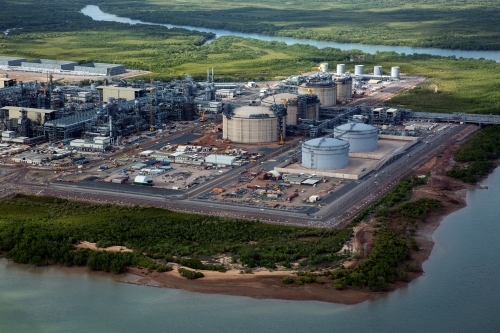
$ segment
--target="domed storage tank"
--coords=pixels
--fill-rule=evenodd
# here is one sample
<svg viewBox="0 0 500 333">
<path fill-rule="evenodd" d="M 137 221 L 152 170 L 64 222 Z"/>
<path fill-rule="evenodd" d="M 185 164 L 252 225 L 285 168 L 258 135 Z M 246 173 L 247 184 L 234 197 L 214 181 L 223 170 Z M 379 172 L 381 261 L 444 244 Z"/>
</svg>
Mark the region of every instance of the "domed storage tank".
<svg viewBox="0 0 500 333">
<path fill-rule="evenodd" d="M 337 75 L 341 75 L 345 74 L 345 64 L 337 64 L 337 69 L 336 73 Z"/>
<path fill-rule="evenodd" d="M 344 77 L 336 80 L 337 90 L 337 99 L 348 99 L 352 98 L 352 78 L 350 77 Z"/>
<path fill-rule="evenodd" d="M 374 66 L 374 70 L 373 75 L 380 76 L 384 75 L 383 74 L 382 70 L 382 66 Z"/>
<path fill-rule="evenodd" d="M 355 75 L 363 75 L 364 73 L 364 65 L 355 65 Z"/>
<path fill-rule="evenodd" d="M 362 123 L 356 123 L 355 122 L 344 124 L 339 126 L 334 129 L 334 136 L 343 140 L 346 140 L 350 145 L 350 152 L 371 152 L 377 150 L 378 146 L 378 129 L 372 126 Z"/>
<path fill-rule="evenodd" d="M 341 169 L 347 167 L 349 163 L 348 159 L 349 147 L 349 143 L 335 138 L 323 137 L 321 138 L 317 138 L 307 141 L 302 144 L 302 165 L 307 168 L 321 170 L 330 170 Z"/>
<path fill-rule="evenodd" d="M 398 66 L 395 66 L 391 67 L 391 78 L 394 79 L 399 79 L 400 77 L 400 67 Z"/>
<path fill-rule="evenodd" d="M 256 143 L 275 142 L 279 140 L 279 132 L 278 119 L 274 113 L 266 106 L 241 106 L 243 107 L 236 108 L 230 116 L 224 115 L 223 118 L 223 139 L 229 140 L 236 143 Z M 286 130 L 285 119 L 284 117 L 282 126 L 284 138 Z"/>
<path fill-rule="evenodd" d="M 313 82 L 308 84 L 303 84 L 298 87 L 298 94 L 309 94 L 311 93 L 317 95 L 323 107 L 335 106 L 336 104 L 337 89 L 336 84 L 332 81 L 328 84 L 322 84 Z"/>
<path fill-rule="evenodd" d="M 298 95 L 289 93 L 281 93 L 271 96 L 269 96 L 262 100 L 261 103 L 262 106 L 270 107 L 274 103 L 280 104 L 284 104 L 286 100 L 287 111 L 286 122 L 287 125 L 297 125 L 297 116 L 298 110 L 296 101 Z"/>
</svg>

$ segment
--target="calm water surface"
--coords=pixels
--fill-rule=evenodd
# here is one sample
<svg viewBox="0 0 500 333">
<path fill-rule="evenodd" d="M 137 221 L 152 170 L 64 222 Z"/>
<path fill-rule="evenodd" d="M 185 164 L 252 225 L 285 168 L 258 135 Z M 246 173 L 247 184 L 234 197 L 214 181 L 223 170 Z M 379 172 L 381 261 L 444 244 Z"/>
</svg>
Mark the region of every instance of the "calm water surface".
<svg viewBox="0 0 500 333">
<path fill-rule="evenodd" d="M 354 49 L 373 54 L 377 52 L 393 51 L 398 53 L 413 54 L 427 54 L 447 57 L 451 56 L 477 59 L 482 58 L 491 60 L 500 61 L 500 51 L 481 51 L 459 50 L 432 48 L 417 48 L 402 46 L 368 45 L 355 43 L 346 43 L 326 42 L 285 37 L 277 37 L 261 35 L 262 34 L 237 32 L 220 29 L 214 29 L 197 27 L 180 25 L 162 24 L 152 23 L 118 16 L 101 11 L 99 7 L 94 5 L 88 5 L 81 10 L 81 13 L 90 17 L 94 20 L 101 21 L 109 21 L 132 24 L 143 24 L 164 26 L 170 28 L 182 28 L 190 30 L 195 30 L 203 32 L 213 32 L 217 37 L 226 36 L 234 36 L 259 39 L 259 40 L 284 42 L 289 45 L 294 44 L 307 44 L 321 48 L 330 47 L 345 50 L 350 50 Z"/>
<path fill-rule="evenodd" d="M 500 204 L 500 168 L 483 183 L 489 186 L 489 190 L 475 190 L 468 193 L 468 206 L 448 216 L 434 234 L 436 244 L 428 261 L 424 263 L 425 274 L 404 288 L 385 296 L 353 306 L 348 306 L 318 302 L 307 302 L 254 299 L 243 297 L 207 295 L 176 290 L 131 285 L 114 282 L 110 278 L 67 272 L 54 267 L 44 268 L 33 268 L 0 260 L 0 332 L 238 332 L 474 332 L 500 332 L 500 261 L 497 256 L 500 252 L 498 208 Z"/>
</svg>

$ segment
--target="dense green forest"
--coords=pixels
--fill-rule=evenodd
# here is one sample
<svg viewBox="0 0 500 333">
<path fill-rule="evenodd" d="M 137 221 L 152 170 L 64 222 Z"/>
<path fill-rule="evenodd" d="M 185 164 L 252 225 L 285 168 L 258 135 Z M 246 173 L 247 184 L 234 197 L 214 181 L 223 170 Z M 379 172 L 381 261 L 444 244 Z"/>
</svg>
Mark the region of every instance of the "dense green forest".
<svg viewBox="0 0 500 333">
<path fill-rule="evenodd" d="M 500 15 L 499 1 L 452 0 L 448 1 L 404 0 L 381 1 L 365 0 L 343 1 L 332 1 L 320 0 L 312 1 L 296 0 L 240 1 L 207 0 L 197 1 L 189 0 L 181 1 L 165 0 L 161 1 L 113 0 L 101 1 L 95 0 L 88 3 L 99 5 L 102 10 L 121 16 L 152 22 L 177 24 L 213 28 L 221 28 L 234 31 L 255 32 L 269 35 L 341 42 L 354 42 L 366 44 L 403 45 L 418 47 L 438 47 L 482 50 L 487 49 L 500 49 L 500 43 L 498 39 Z"/>
<path fill-rule="evenodd" d="M 86 265 L 93 269 L 120 272 L 128 264 L 163 270 L 165 262 L 176 262 L 195 269 L 210 269 L 225 271 L 221 265 L 208 265 L 200 263 L 199 256 L 210 256 L 229 253 L 237 261 L 250 268 L 258 266 L 272 268 L 279 264 L 287 267 L 300 260 L 303 267 L 322 265 L 333 266 L 346 256 L 337 253 L 352 234 L 352 229 L 329 230 L 279 226 L 261 223 L 256 221 L 232 220 L 219 217 L 177 213 L 155 208 L 97 205 L 54 198 L 19 195 L 0 201 L 0 251 L 6 252 L 9 257 L 20 263 L 40 264 L 55 262 L 67 265 Z M 96 253 L 86 250 L 74 251 L 74 245 L 81 241 L 97 242 L 100 246 L 119 245 L 132 249 L 134 253 Z"/>
<path fill-rule="evenodd" d="M 457 178 L 469 183 L 477 183 L 478 177 L 486 175 L 494 165 L 492 161 L 500 156 L 500 126 L 496 125 L 491 125 L 476 133 L 463 145 L 454 153 L 454 159 L 458 163 L 445 173 L 452 177 Z"/>
<path fill-rule="evenodd" d="M 108 22 L 93 21 L 78 11 L 90 2 L 77 0 L 70 3 L 64 0 L 58 2 L 48 1 L 44 7 L 31 0 L 20 3 L 9 0 L 3 4 L 3 19 L 0 23 L 0 30 L 17 27 L 23 29 L 13 30 L 7 35 L 0 34 L 0 55 L 22 56 L 30 59 L 39 58 L 70 60 L 85 62 L 93 61 L 124 64 L 131 69 L 153 70 L 153 74 L 149 76 L 159 79 L 173 79 L 190 73 L 195 79 L 204 79 L 208 67 L 215 67 L 216 79 L 220 81 L 275 80 L 309 70 L 320 62 L 345 63 L 347 71 L 353 71 L 354 64 L 382 65 L 387 73 L 391 66 L 401 66 L 401 73 L 429 77 L 428 83 L 399 95 L 388 101 L 387 105 L 405 107 L 420 111 L 489 113 L 500 114 L 500 93 L 497 88 L 500 84 L 500 64 L 493 61 L 449 58 L 421 55 L 408 55 L 384 52 L 373 54 L 364 54 L 358 50 L 343 51 L 332 48 L 319 49 L 308 45 L 287 45 L 281 42 L 269 42 L 239 37 L 221 37 L 209 44 L 203 43 L 214 35 L 205 33 L 147 25 L 132 25 Z"/>
</svg>

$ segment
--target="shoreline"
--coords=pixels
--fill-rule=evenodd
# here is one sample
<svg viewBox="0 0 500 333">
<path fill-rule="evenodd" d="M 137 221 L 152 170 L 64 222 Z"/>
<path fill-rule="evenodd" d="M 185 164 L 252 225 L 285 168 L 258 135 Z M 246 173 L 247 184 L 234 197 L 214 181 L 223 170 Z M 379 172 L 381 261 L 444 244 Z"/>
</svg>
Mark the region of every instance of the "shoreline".
<svg viewBox="0 0 500 333">
<path fill-rule="evenodd" d="M 257 270 L 251 274 L 241 274 L 236 270 L 231 270 L 224 273 L 199 270 L 206 276 L 200 279 L 189 280 L 180 276 L 176 269 L 172 271 L 162 273 L 152 272 L 134 267 L 129 267 L 125 273 L 116 275 L 109 273 L 92 271 L 85 267 L 59 267 L 64 270 L 81 272 L 109 277 L 118 282 L 154 287 L 178 289 L 196 293 L 249 297 L 260 299 L 275 299 L 301 301 L 317 301 L 350 305 L 356 304 L 385 295 L 406 285 L 426 272 L 409 273 L 409 281 L 392 284 L 388 290 L 383 292 L 373 292 L 367 289 L 360 289 L 350 288 L 343 290 L 336 290 L 331 283 L 327 282 L 320 284 L 315 283 L 300 285 L 294 284 L 286 285 L 281 282 L 283 277 L 293 275 L 293 271 L 277 271 Z M 415 188 L 411 201 L 424 197 L 440 199 L 444 207 L 429 214 L 425 222 L 421 223 L 415 237 L 420 246 L 420 250 L 412 253 L 412 259 L 420 265 L 428 259 L 434 246 L 432 235 L 440 225 L 442 220 L 452 213 L 466 206 L 466 195 L 468 190 L 479 187 L 475 185 L 470 185 L 444 175 L 445 170 L 453 163 L 451 156 L 460 145 L 456 144 L 445 152 L 441 158 L 435 157 L 414 173 L 421 174 L 431 171 L 428 184 Z M 371 225 L 367 224 L 358 230 L 363 230 Z M 354 238 L 369 239 L 370 237 L 358 237 Z"/>
<path fill-rule="evenodd" d="M 71 267 L 55 266 L 59 269 L 69 272 L 75 272 L 109 277 L 118 282 L 157 287 L 178 289 L 199 293 L 249 297 L 260 299 L 275 299 L 305 301 L 317 301 L 349 305 L 356 304 L 385 295 L 404 286 L 426 272 L 408 273 L 410 281 L 391 284 L 385 292 L 373 292 L 367 289 L 348 288 L 343 290 L 336 290 L 330 280 L 325 280 L 325 284 L 307 283 L 302 285 L 294 284 L 283 284 L 282 279 L 286 276 L 294 276 L 293 271 L 269 271 L 262 269 L 256 269 L 252 274 L 241 274 L 239 269 L 230 270 L 224 273 L 200 270 L 206 276 L 200 279 L 190 280 L 180 276 L 176 269 L 176 265 L 173 271 L 160 273 L 134 267 L 128 267 L 127 272 L 117 275 L 105 272 L 93 271 L 85 267 Z M 453 154 L 461 145 L 463 140 L 458 140 L 439 156 L 433 158 L 424 165 L 415 171 L 416 175 L 430 173 L 427 184 L 414 188 L 411 201 L 423 198 L 433 198 L 439 200 L 444 207 L 430 213 L 424 222 L 419 223 L 419 227 L 414 237 L 419 245 L 420 251 L 412 251 L 412 261 L 421 266 L 429 257 L 435 244 L 432 237 L 444 218 L 456 211 L 466 206 L 467 190 L 480 188 L 480 185 L 471 185 L 445 175 L 446 171 L 454 164 Z M 356 227 L 352 241 L 357 249 L 370 248 L 373 237 L 372 232 L 373 228 L 370 223 L 362 223 Z M 82 242 L 78 247 L 95 248 L 95 243 Z M 130 251 L 124 247 L 116 246 L 105 250 L 120 251 Z M 356 265 L 361 259 L 349 261 L 348 266 Z M 499 159 L 494 164 L 499 166 Z M 360 257 L 366 257 L 365 253 Z"/>
</svg>

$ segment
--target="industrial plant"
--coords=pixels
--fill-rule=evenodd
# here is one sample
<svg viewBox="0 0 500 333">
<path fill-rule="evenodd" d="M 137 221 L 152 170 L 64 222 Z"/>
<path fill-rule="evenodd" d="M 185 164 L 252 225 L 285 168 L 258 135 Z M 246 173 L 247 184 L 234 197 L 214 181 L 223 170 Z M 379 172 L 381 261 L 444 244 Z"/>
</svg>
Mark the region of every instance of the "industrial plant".
<svg viewBox="0 0 500 333">
<path fill-rule="evenodd" d="M 399 67 L 392 67 L 389 74 L 384 74 L 382 66 L 373 66 L 373 73 L 365 74 L 365 65 L 354 64 L 354 73 L 346 72 L 346 64 L 337 64 L 335 72 L 330 72 L 328 63 L 321 63 L 314 71 L 291 76 L 278 82 L 216 83 L 214 71 L 207 70 L 206 80 L 196 81 L 190 76 L 168 82 L 125 79 L 119 76 L 126 70 L 122 65 L 86 64 L 66 61 L 32 60 L 21 58 L 0 57 L 0 66 L 47 75 L 47 80 L 17 80 L 13 69 L 0 79 L 0 163 L 20 163 L 38 168 L 37 174 L 47 173 L 40 179 L 34 177 L 33 181 L 48 184 L 52 181 L 77 183 L 78 188 L 170 197 L 205 206 L 207 202 L 239 206 L 290 210 L 295 214 L 317 212 L 321 205 L 316 202 L 333 202 L 339 194 L 367 179 L 375 186 L 386 168 L 394 168 L 417 152 L 424 152 L 458 128 L 452 124 L 480 123 L 500 123 L 500 116 L 414 112 L 408 109 L 379 106 L 379 95 L 390 96 L 411 86 L 412 79 L 401 76 Z M 84 73 L 93 77 L 84 81 L 61 82 L 53 78 L 56 73 Z"/>
</svg>

